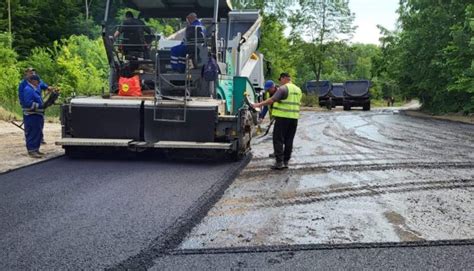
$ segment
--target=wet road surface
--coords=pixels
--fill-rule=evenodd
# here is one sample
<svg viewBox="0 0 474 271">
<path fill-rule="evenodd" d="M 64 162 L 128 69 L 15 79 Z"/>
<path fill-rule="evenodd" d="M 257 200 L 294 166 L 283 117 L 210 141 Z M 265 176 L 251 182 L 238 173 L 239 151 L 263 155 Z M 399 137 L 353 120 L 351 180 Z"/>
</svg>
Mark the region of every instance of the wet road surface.
<svg viewBox="0 0 474 271">
<path fill-rule="evenodd" d="M 355 111 L 350 112 L 320 113 L 308 112 L 304 113 L 298 127 L 293 158 L 287 171 L 273 171 L 268 168 L 274 161 L 267 156 L 272 150 L 271 136 L 264 138 L 253 147 L 254 159 L 225 193 L 223 197 L 210 211 L 204 220 L 192 232 L 180 246 L 182 250 L 195 249 L 316 244 L 338 244 L 388 242 L 403 242 L 433 240 L 474 239 L 474 126 L 443 121 L 422 119 L 399 115 L 397 111 L 385 110 L 377 110 L 369 112 Z"/>
<path fill-rule="evenodd" d="M 127 267 L 132 268 L 151 266 L 155 251 L 179 243 L 184 232 L 193 226 L 193 220 L 198 221 L 215 201 L 214 197 L 224 190 L 246 162 L 232 163 L 195 163 L 144 161 L 71 160 L 64 157 L 0 175 L 0 270 L 77 270 Z"/>
<path fill-rule="evenodd" d="M 254 159 L 225 192 L 224 196 L 212 207 L 221 194 L 246 163 L 189 163 L 142 161 L 73 160 L 62 158 L 0 175 L 0 270 L 35 269 L 128 269 L 149 268 L 153 270 L 264 269 L 398 269 L 402 270 L 473 269 L 472 257 L 474 230 L 473 202 L 474 180 L 474 126 L 402 116 L 391 110 L 366 112 L 304 113 L 300 122 L 295 143 L 295 152 L 289 170 L 276 172 L 268 169 L 273 161 L 267 157 L 272 150 L 271 137 L 257 139 L 253 148 Z"/>
</svg>

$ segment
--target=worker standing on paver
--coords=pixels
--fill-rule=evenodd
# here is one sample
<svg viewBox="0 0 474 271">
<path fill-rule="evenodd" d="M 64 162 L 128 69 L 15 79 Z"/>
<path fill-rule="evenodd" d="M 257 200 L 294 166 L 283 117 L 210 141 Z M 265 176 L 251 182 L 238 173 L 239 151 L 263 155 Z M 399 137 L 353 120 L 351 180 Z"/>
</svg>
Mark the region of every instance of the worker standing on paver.
<svg viewBox="0 0 474 271">
<path fill-rule="evenodd" d="M 39 76 L 34 74 L 28 78 L 28 83 L 21 92 L 19 97 L 21 105 L 23 109 L 23 119 L 24 121 L 26 146 L 29 156 L 35 158 L 41 158 L 44 154 L 39 151 L 41 143 L 43 139 L 44 113 L 44 106 L 41 92 Z"/>
<path fill-rule="evenodd" d="M 288 168 L 288 164 L 291 157 L 294 137 L 297 129 L 297 126 L 300 113 L 300 106 L 302 94 L 302 90 L 291 82 L 291 76 L 287 73 L 282 73 L 279 78 L 281 86 L 280 86 L 272 97 L 260 103 L 253 104 L 253 107 L 259 107 L 272 105 L 272 111 L 271 115 L 275 118 L 275 126 L 273 132 L 273 144 L 276 161 L 272 168 L 279 170 Z"/>
</svg>

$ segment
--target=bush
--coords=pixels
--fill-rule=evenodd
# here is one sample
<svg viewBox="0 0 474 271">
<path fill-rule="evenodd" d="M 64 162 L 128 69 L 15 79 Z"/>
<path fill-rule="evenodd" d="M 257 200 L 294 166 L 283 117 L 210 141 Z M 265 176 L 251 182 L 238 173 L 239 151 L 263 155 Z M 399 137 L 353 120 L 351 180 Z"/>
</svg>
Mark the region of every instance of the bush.
<svg viewBox="0 0 474 271">
<path fill-rule="evenodd" d="M 13 111 L 19 112 L 17 88 L 20 76 L 20 71 L 18 65 L 17 58 L 18 56 L 14 50 L 10 48 L 8 34 L 4 34 L 0 33 L 0 63 L 3 65 L 0 65 L 0 82 L 2 82 L 0 85 L 0 102 L 3 107 L 8 110 Z"/>
<path fill-rule="evenodd" d="M 78 95 L 91 95 L 101 93 L 102 89 L 108 87 L 108 65 L 105 51 L 101 38 L 92 40 L 85 36 L 72 36 L 59 42 L 55 42 L 52 49 L 48 48 L 36 48 L 32 50 L 32 55 L 25 60 L 23 64 L 24 67 L 30 66 L 35 67 L 38 72 L 46 83 L 60 87 L 62 97 L 69 97 L 74 93 Z"/>
<path fill-rule="evenodd" d="M 301 105 L 304 106 L 313 107 L 319 105 L 318 96 L 311 94 L 304 94 L 304 93 L 302 94 Z"/>
</svg>

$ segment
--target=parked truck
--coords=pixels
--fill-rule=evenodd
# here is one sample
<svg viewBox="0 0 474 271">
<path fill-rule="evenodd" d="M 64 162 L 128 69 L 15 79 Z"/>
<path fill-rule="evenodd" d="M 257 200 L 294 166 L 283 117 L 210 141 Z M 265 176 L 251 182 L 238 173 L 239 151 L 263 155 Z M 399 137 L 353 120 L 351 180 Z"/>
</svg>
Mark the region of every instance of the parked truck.
<svg viewBox="0 0 474 271">
<path fill-rule="evenodd" d="M 364 111 L 369 111 L 371 106 L 370 101 L 370 94 L 369 90 L 370 86 L 370 81 L 366 80 L 354 80 L 350 81 L 346 81 L 344 84 L 344 89 L 343 106 L 344 110 L 351 110 L 352 107 L 362 107 Z"/>
<path fill-rule="evenodd" d="M 331 110 L 333 106 L 332 105 L 332 93 L 331 95 L 332 84 L 330 81 L 324 80 L 319 81 L 313 80 L 306 82 L 305 87 L 306 93 L 309 95 L 317 95 L 318 97 L 318 103 L 320 107 L 325 107 L 329 110 Z"/>
<path fill-rule="evenodd" d="M 344 92 L 345 88 L 343 83 L 335 83 L 333 84 L 332 85 L 331 93 L 332 99 L 332 104 L 333 108 L 337 106 L 343 106 Z"/>
</svg>

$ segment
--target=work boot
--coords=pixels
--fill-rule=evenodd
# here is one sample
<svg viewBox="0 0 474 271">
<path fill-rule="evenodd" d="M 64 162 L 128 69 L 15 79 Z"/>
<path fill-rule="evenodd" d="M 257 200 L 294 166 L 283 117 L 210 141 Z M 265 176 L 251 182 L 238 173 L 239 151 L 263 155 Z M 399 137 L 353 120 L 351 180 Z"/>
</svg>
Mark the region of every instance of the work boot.
<svg viewBox="0 0 474 271">
<path fill-rule="evenodd" d="M 289 167 L 288 163 L 289 165 L 289 161 L 284 161 L 283 163 L 283 167 L 286 169 L 290 168 Z"/>
<path fill-rule="evenodd" d="M 41 143 L 42 145 L 46 145 L 47 144 L 46 141 L 42 140 Z"/>
<path fill-rule="evenodd" d="M 284 169 L 284 166 L 282 162 L 276 162 L 271 168 L 271 169 L 276 170 L 280 170 Z"/>
<path fill-rule="evenodd" d="M 267 156 L 270 158 L 275 158 L 275 154 L 273 153 L 272 153 Z"/>
<path fill-rule="evenodd" d="M 36 151 L 29 151 L 28 154 L 31 158 L 42 158 L 43 156 L 39 153 Z"/>
<path fill-rule="evenodd" d="M 42 152 L 41 153 L 38 149 L 37 153 L 40 155 L 44 156 L 46 154 Z"/>
</svg>

